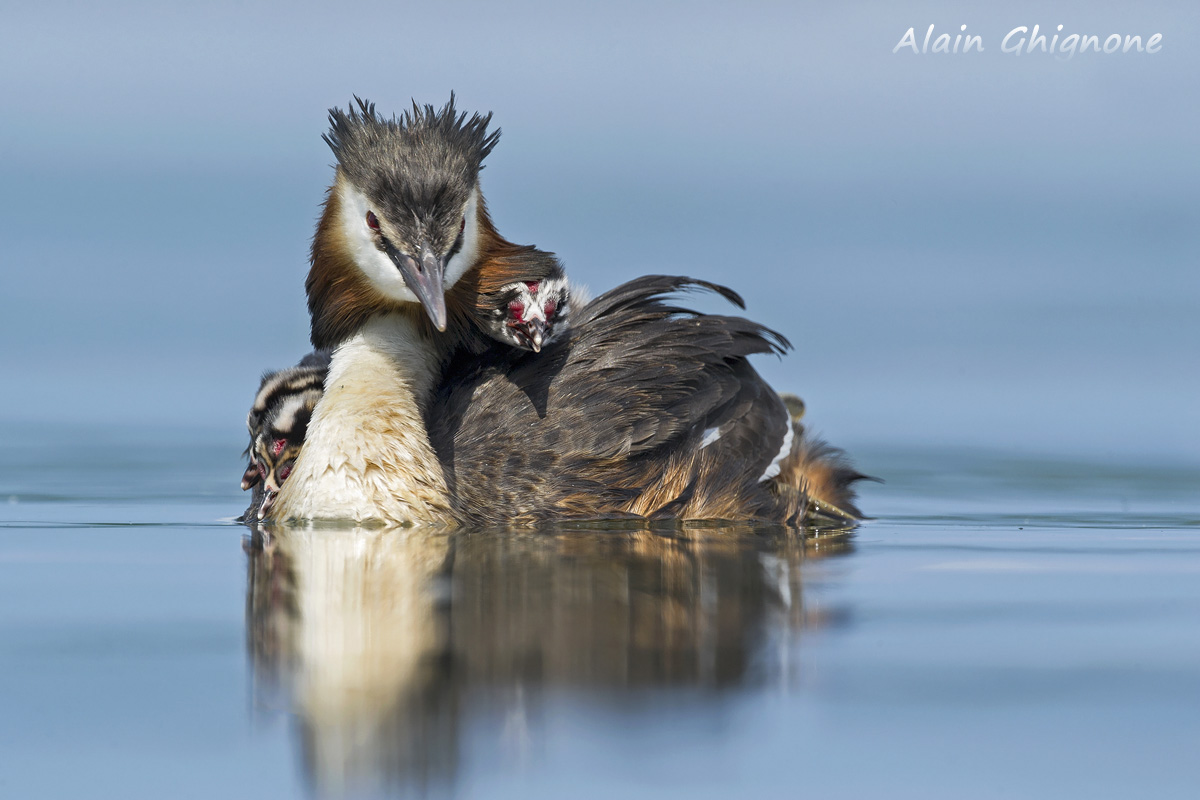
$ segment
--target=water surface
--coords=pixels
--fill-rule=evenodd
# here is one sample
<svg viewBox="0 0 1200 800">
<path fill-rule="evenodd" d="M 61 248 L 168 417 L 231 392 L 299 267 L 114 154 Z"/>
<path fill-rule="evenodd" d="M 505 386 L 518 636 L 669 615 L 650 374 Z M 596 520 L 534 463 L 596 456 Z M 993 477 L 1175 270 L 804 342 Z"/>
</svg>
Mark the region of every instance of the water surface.
<svg viewBox="0 0 1200 800">
<path fill-rule="evenodd" d="M 250 530 L 231 521 L 241 509 L 239 443 L 224 432 L 7 426 L 0 466 L 0 794 L 6 797 L 573 796 L 1062 797 L 1192 796 L 1200 771 L 1192 758 L 1200 741 L 1200 548 L 1199 469 L 1187 464 L 1087 461 L 939 450 L 859 450 L 861 466 L 889 481 L 865 488 L 864 506 L 878 518 L 849 533 L 800 534 L 770 527 L 577 525 L 533 531 Z"/>
</svg>

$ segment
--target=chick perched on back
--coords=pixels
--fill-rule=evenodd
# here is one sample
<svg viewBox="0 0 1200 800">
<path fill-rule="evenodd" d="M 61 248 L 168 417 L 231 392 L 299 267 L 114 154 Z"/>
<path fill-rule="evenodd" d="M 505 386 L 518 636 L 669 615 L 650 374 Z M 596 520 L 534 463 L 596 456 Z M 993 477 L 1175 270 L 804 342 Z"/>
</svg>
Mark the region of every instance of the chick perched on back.
<svg viewBox="0 0 1200 800">
<path fill-rule="evenodd" d="M 536 353 L 564 334 L 568 328 L 572 304 L 584 305 L 587 301 L 578 287 L 571 286 L 560 270 L 558 275 L 537 281 L 527 281 L 508 284 L 499 291 L 480 298 L 492 307 L 490 312 L 478 319 L 481 329 L 492 339 L 518 349 L 531 350 Z"/>
<path fill-rule="evenodd" d="M 537 352 L 563 336 L 570 327 L 573 311 L 586 305 L 590 298 L 585 288 L 568 280 L 561 263 L 553 254 L 533 248 L 509 245 L 512 251 L 501 256 L 487 259 L 447 292 L 447 301 L 460 312 L 455 315 L 462 323 L 451 334 L 457 338 L 456 346 L 480 356 L 489 352 L 493 356 L 520 355 L 523 350 Z"/>
</svg>

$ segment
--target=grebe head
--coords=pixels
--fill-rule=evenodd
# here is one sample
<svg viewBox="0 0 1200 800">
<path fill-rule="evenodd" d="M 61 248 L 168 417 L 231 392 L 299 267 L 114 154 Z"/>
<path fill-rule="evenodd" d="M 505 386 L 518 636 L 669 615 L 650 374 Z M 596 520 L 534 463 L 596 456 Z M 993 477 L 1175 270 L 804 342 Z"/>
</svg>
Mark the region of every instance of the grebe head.
<svg viewBox="0 0 1200 800">
<path fill-rule="evenodd" d="M 337 159 L 337 177 L 329 198 L 337 217 L 316 234 L 337 240 L 326 244 L 341 248 L 382 302 L 421 304 L 438 330 L 446 330 L 447 314 L 444 293 L 473 265 L 478 255 L 481 207 L 478 178 L 482 162 L 498 141 L 499 131 L 487 132 L 491 115 L 457 113 L 453 98 L 439 110 L 428 104 L 387 120 L 376 114 L 373 104 L 356 98 L 358 108 L 330 110 L 331 129 L 324 137 Z M 320 242 L 314 242 L 314 265 Z"/>
<path fill-rule="evenodd" d="M 316 404 L 322 393 L 319 387 L 281 398 L 268 412 L 261 429 L 252 441 L 250 455 L 262 486 L 262 494 L 257 514 L 260 519 L 264 517 L 272 506 L 283 484 L 289 476 L 304 444 L 308 425 Z"/>
<path fill-rule="evenodd" d="M 516 282 L 503 287 L 497 294 L 497 303 L 489 318 L 482 321 L 483 329 L 490 337 L 513 347 L 538 352 L 557 338 L 568 328 L 570 317 L 571 293 L 566 277 L 556 277 L 535 281 Z"/>
<path fill-rule="evenodd" d="M 242 480 L 242 490 L 255 488 L 254 498 L 244 518 L 263 518 L 271 507 L 283 483 L 288 477 L 303 445 L 314 409 L 321 397 L 329 362 L 329 353 L 315 352 L 305 357 L 297 366 L 265 374 L 247 419 L 250 442 L 247 452 L 249 463 Z"/>
</svg>

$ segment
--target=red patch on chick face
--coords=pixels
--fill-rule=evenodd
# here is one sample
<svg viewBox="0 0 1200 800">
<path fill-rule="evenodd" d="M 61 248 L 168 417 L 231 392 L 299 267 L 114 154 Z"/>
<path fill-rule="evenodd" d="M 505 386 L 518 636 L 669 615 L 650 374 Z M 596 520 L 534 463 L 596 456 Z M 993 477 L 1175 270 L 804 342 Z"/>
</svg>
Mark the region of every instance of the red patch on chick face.
<svg viewBox="0 0 1200 800">
<path fill-rule="evenodd" d="M 273 441 L 271 449 L 272 455 L 277 456 L 283 451 L 287 444 L 287 441 L 284 437 Z"/>
<path fill-rule="evenodd" d="M 508 305 L 510 315 L 516 322 L 525 322 L 525 308 L 524 303 L 519 300 L 512 300 Z"/>
</svg>

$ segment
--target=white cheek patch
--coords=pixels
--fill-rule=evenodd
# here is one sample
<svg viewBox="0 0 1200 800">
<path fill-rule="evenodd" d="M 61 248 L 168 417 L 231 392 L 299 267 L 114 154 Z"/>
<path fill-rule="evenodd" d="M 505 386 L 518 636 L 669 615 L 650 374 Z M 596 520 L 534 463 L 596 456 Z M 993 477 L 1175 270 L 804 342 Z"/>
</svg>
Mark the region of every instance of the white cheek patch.
<svg viewBox="0 0 1200 800">
<path fill-rule="evenodd" d="M 464 211 L 463 243 L 461 248 L 447 263 L 444 275 L 444 288 L 448 290 L 476 263 L 479 255 L 479 237 L 480 229 L 478 217 L 479 195 L 479 189 L 476 185 L 472 190 Z"/>
<path fill-rule="evenodd" d="M 375 235 L 366 225 L 366 213 L 373 210 L 366 196 L 345 181 L 340 181 L 338 186 L 341 203 L 340 223 L 351 255 L 355 263 L 370 282 L 382 295 L 396 301 L 418 303 L 420 299 L 405 283 L 399 270 L 389 257 L 377 248 Z M 464 211 L 463 246 L 447 263 L 443 279 L 444 289 L 449 289 L 476 263 L 480 251 L 479 240 L 480 227 L 478 215 L 479 191 L 477 185 L 472 191 Z"/>
<path fill-rule="evenodd" d="M 386 297 L 395 301 L 416 303 L 420 300 L 406 285 L 400 272 L 391 259 L 375 245 L 375 236 L 366 225 L 366 213 L 372 210 L 367 197 L 344 181 L 339 181 L 341 218 L 340 223 L 351 255 L 355 263 L 374 288 Z"/>
<path fill-rule="evenodd" d="M 789 421 L 786 432 L 779 452 L 760 478 L 759 483 L 773 478 L 779 474 L 781 470 L 782 461 L 790 454 L 794 436 L 794 426 Z"/>
</svg>

